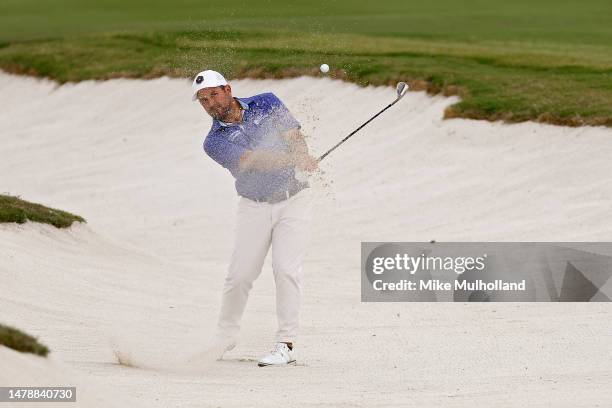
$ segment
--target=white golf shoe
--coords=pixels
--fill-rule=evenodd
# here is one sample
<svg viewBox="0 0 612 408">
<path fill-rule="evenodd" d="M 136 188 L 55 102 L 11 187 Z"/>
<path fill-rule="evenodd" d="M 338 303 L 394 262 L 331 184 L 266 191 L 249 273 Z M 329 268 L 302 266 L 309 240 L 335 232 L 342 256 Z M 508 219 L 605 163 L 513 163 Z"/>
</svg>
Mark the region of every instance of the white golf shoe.
<svg viewBox="0 0 612 408">
<path fill-rule="evenodd" d="M 290 349 L 286 343 L 275 343 L 274 347 L 270 354 L 260 359 L 258 363 L 258 367 L 271 366 L 277 366 L 291 364 L 295 364 L 294 352 Z"/>
</svg>

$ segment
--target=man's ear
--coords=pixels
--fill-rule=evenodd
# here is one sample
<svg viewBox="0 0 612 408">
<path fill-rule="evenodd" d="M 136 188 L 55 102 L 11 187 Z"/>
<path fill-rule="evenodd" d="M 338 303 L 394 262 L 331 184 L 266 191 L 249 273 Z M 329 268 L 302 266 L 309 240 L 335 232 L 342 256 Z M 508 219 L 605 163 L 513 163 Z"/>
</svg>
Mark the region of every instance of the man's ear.
<svg viewBox="0 0 612 408">
<path fill-rule="evenodd" d="M 227 84 L 223 86 L 225 92 L 229 94 L 230 95 L 232 94 L 232 90 L 230 85 L 228 84 Z"/>
</svg>

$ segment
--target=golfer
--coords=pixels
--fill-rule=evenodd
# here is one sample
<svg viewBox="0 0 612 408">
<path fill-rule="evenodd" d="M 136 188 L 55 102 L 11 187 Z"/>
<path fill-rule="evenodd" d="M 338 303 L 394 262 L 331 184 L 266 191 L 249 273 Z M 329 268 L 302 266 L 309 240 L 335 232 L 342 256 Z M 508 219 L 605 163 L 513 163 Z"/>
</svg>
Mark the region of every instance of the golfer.
<svg viewBox="0 0 612 408">
<path fill-rule="evenodd" d="M 310 234 L 312 199 L 308 183 L 298 181 L 295 176 L 296 170 L 310 172 L 317 169 L 317 160 L 310 155 L 299 124 L 280 100 L 273 93 L 265 93 L 246 98 L 233 97 L 231 87 L 220 73 L 210 70 L 198 73 L 193 82 L 193 101 L 197 100 L 212 119 L 212 126 L 204 142 L 204 152 L 230 172 L 235 179 L 235 186 L 239 199 L 234 247 L 224 285 L 219 320 L 210 350 L 219 360 L 225 352 L 235 347 L 241 320 L 252 284 L 260 274 L 268 250 L 272 245 L 272 262 L 276 291 L 276 311 L 278 323 L 275 344 L 270 354 L 259 360 L 258 366 L 281 365 L 295 363 L 294 346 L 297 334 L 302 281 L 302 263 Z"/>
</svg>

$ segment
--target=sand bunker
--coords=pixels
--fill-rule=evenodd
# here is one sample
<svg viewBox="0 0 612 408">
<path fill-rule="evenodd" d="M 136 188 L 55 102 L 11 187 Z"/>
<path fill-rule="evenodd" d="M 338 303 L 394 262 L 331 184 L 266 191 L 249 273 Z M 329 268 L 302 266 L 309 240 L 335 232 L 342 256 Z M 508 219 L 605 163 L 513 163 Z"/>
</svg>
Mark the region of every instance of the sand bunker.
<svg viewBox="0 0 612 408">
<path fill-rule="evenodd" d="M 508 125 L 467 120 L 442 121 L 442 112 L 457 99 L 409 93 L 403 100 L 327 158 L 314 185 L 318 196 L 312 243 L 305 265 L 305 283 L 297 367 L 267 370 L 257 368 L 255 361 L 270 348 L 275 328 L 274 290 L 269 262 L 251 293 L 238 346 L 201 375 L 176 374 L 118 366 L 111 340 L 129 343 L 154 361 L 176 358 L 204 343 L 217 314 L 224 275 L 231 248 L 236 198 L 230 174 L 204 155 L 202 143 L 211 123 L 198 104 L 191 102 L 189 82 L 177 79 L 90 81 L 58 87 L 52 82 L 0 74 L 0 191 L 84 216 L 89 223 L 62 230 L 39 224 L 0 225 L 0 321 L 37 336 L 52 349 L 52 355 L 80 375 L 84 383 L 142 401 L 147 407 L 256 406 L 464 406 L 601 406 L 612 403 L 612 308 L 607 304 L 495 304 L 360 304 L 360 241 L 565 241 L 609 241 L 612 237 L 611 129 L 604 128 L 567 128 L 529 123 Z M 235 96 L 274 91 L 300 120 L 314 152 L 321 153 L 394 98 L 392 87 L 363 88 L 327 79 L 301 78 L 277 81 L 232 81 Z M 0 385 L 21 369 L 19 359 L 11 354 Z"/>
</svg>

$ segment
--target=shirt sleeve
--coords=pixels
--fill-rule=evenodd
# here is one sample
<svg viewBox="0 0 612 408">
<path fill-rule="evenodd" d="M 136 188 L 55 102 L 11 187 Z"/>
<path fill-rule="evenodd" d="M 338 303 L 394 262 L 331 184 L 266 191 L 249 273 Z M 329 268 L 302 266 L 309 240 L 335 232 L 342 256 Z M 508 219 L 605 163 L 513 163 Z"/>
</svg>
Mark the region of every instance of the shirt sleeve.
<svg viewBox="0 0 612 408">
<path fill-rule="evenodd" d="M 278 97 L 272 93 L 268 93 L 270 103 L 278 128 L 283 132 L 287 131 L 291 129 L 300 129 L 301 127 L 300 123 L 295 119 L 288 109 Z"/>
<path fill-rule="evenodd" d="M 247 150 L 246 148 L 230 141 L 219 135 L 214 133 L 207 136 L 204 142 L 204 150 L 208 156 L 209 156 L 218 163 L 231 172 L 234 177 L 236 177 L 239 171 L 239 164 L 240 158 Z"/>
</svg>

